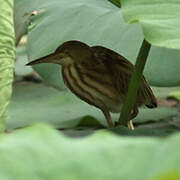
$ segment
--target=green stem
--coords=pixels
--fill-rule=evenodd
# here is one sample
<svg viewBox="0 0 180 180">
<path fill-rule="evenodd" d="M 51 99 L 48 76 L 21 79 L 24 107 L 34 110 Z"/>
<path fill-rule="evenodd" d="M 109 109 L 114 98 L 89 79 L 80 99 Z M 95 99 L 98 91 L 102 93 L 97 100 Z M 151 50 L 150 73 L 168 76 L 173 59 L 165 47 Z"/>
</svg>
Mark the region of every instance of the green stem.
<svg viewBox="0 0 180 180">
<path fill-rule="evenodd" d="M 134 106 L 136 100 L 137 92 L 139 88 L 140 83 L 144 68 L 146 62 L 151 46 L 148 42 L 144 39 L 138 55 L 136 61 L 136 62 L 132 76 L 129 84 L 127 97 L 123 106 L 121 114 L 119 120 L 119 124 L 127 126 L 127 124 L 130 119 L 131 112 Z"/>
</svg>

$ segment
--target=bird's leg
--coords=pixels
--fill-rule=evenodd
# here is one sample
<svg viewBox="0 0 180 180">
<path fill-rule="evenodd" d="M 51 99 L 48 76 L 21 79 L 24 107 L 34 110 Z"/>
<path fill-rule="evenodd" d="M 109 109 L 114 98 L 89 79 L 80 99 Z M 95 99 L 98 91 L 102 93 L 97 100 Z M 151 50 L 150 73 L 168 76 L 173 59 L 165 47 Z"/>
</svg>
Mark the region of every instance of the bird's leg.
<svg viewBox="0 0 180 180">
<path fill-rule="evenodd" d="M 103 113 L 109 126 L 109 127 L 113 127 L 114 126 L 112 120 L 111 116 L 109 112 L 110 111 L 102 110 Z"/>
<path fill-rule="evenodd" d="M 132 120 L 133 119 L 137 116 L 138 112 L 138 108 L 135 106 L 133 109 L 133 110 L 130 117 L 130 121 L 128 123 L 128 128 L 132 130 L 134 130 L 134 128 Z"/>
<path fill-rule="evenodd" d="M 134 130 L 134 126 L 132 121 L 131 119 L 128 123 L 128 125 L 127 125 L 129 129 Z"/>
</svg>

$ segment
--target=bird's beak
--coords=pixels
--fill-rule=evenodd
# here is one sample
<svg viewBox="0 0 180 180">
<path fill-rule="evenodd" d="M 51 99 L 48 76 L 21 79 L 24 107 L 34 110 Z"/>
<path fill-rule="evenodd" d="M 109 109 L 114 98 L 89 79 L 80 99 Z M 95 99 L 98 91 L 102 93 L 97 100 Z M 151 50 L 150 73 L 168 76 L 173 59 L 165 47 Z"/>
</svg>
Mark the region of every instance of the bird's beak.
<svg viewBox="0 0 180 180">
<path fill-rule="evenodd" d="M 27 66 L 43 63 L 52 63 L 59 64 L 60 59 L 64 58 L 67 56 L 63 53 L 53 53 L 51 54 L 46 56 L 33 61 L 26 64 Z"/>
</svg>

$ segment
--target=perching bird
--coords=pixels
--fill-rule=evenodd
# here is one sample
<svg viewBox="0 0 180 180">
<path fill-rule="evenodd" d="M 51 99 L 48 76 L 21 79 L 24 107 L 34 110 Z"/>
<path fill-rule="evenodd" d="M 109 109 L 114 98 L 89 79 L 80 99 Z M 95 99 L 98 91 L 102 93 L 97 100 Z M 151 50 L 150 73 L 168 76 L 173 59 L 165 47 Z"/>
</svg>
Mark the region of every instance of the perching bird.
<svg viewBox="0 0 180 180">
<path fill-rule="evenodd" d="M 54 53 L 33 61 L 26 65 L 33 65 L 41 63 L 53 63 L 58 64 L 62 66 L 62 76 L 67 87 L 77 96 L 81 99 L 85 101 L 89 104 L 94 106 L 100 109 L 103 113 L 106 119 L 109 126 L 112 127 L 114 126 L 111 118 L 110 112 L 116 113 L 120 112 L 123 104 L 127 95 L 128 87 L 133 70 L 134 65 L 125 58 L 119 54 L 107 48 L 100 46 L 93 46 L 91 47 L 84 43 L 79 41 L 67 41 L 61 45 L 56 49 Z M 136 101 L 128 126 L 129 128 L 133 129 L 133 125 L 131 120 L 137 116 L 138 112 L 138 107 L 144 104 L 149 108 L 153 108 L 157 107 L 156 99 L 151 89 L 143 76 L 142 78 L 140 87 L 137 96 Z"/>
</svg>

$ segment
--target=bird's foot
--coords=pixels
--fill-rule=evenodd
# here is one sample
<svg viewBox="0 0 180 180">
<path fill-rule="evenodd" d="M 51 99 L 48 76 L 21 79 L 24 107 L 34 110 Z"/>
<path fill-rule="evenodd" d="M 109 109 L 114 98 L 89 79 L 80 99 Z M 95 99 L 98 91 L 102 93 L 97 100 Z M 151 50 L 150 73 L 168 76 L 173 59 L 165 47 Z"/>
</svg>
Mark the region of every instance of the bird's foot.
<svg viewBox="0 0 180 180">
<path fill-rule="evenodd" d="M 129 129 L 134 130 L 134 126 L 132 121 L 131 119 L 128 123 L 128 125 L 127 125 Z"/>
</svg>

